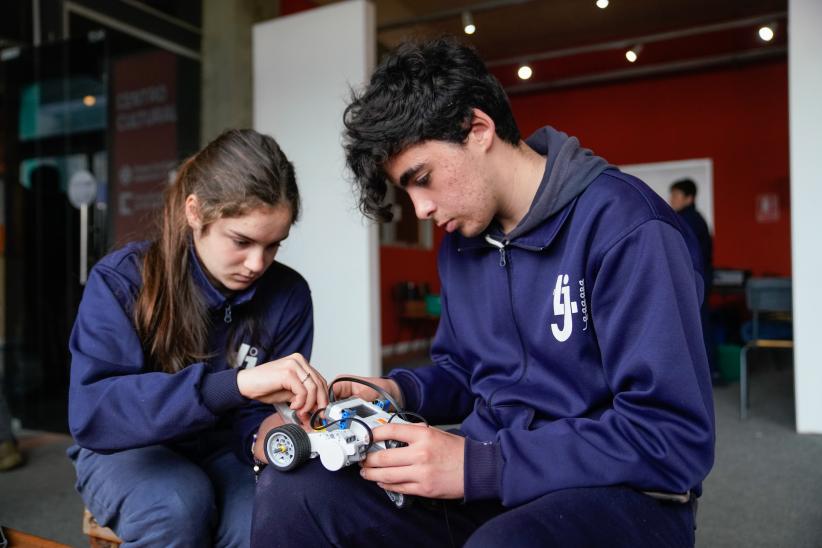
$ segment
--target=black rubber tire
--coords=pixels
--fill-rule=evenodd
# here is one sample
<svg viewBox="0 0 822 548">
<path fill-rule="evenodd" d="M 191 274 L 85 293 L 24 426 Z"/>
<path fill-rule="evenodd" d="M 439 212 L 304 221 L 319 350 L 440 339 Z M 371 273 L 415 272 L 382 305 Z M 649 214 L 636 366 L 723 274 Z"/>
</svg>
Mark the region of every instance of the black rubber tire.
<svg viewBox="0 0 822 548">
<path fill-rule="evenodd" d="M 266 457 L 270 465 L 274 466 L 278 471 L 287 472 L 293 470 L 305 462 L 310 458 L 310 441 L 307 433 L 299 426 L 295 424 L 284 424 L 269 431 L 265 438 L 265 445 L 264 445 Z M 293 447 L 293 458 L 283 463 L 280 455 L 272 453 L 270 449 L 270 440 L 277 436 L 285 438 Z"/>
</svg>

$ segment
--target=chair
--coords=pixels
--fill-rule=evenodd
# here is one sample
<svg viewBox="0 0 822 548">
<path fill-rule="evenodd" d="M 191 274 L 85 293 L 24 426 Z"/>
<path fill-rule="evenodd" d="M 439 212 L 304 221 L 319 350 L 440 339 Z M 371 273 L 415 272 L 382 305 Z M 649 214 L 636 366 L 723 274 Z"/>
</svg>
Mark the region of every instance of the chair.
<svg viewBox="0 0 822 548">
<path fill-rule="evenodd" d="M 109 528 L 101 526 L 95 519 L 88 509 L 84 509 L 83 522 L 83 533 L 88 536 L 91 548 L 118 548 L 123 541 Z"/>
<path fill-rule="evenodd" d="M 790 327 L 792 307 L 792 287 L 790 278 L 749 278 L 745 288 L 747 305 L 752 314 L 752 328 L 750 338 L 740 352 L 740 404 L 739 413 L 741 421 L 746 419 L 749 405 L 748 352 L 754 348 L 774 348 L 793 349 L 792 331 L 783 327 Z M 765 319 L 769 320 L 762 324 Z"/>
</svg>

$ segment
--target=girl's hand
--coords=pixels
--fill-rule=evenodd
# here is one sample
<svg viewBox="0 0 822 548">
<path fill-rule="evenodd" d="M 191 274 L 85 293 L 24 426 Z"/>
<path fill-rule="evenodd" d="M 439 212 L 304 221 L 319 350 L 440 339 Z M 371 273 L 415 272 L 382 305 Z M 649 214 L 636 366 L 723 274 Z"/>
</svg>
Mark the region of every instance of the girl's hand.
<svg viewBox="0 0 822 548">
<path fill-rule="evenodd" d="M 328 405 L 328 393 L 327 382 L 319 372 L 311 366 L 302 355 L 296 353 L 286 357 L 259 365 L 251 369 L 244 369 L 238 373 L 237 382 L 240 392 L 244 397 L 271 404 L 290 402 L 290 408 L 295 410 L 304 418 L 317 409 Z"/>
</svg>

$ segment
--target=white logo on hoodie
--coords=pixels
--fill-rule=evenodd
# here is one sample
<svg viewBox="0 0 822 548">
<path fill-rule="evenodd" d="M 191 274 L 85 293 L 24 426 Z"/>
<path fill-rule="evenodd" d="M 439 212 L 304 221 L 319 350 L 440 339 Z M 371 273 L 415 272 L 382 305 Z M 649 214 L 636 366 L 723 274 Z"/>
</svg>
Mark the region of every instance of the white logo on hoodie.
<svg viewBox="0 0 822 548">
<path fill-rule="evenodd" d="M 558 342 L 565 342 L 570 336 L 573 330 L 572 315 L 578 312 L 577 303 L 570 298 L 570 289 L 568 283 L 570 277 L 566 274 L 560 274 L 557 278 L 555 288 L 553 292 L 553 307 L 555 316 L 562 316 L 562 328 L 556 323 L 551 323 L 551 332 Z"/>
<path fill-rule="evenodd" d="M 235 364 L 235 368 L 241 368 L 250 369 L 256 366 L 258 359 L 258 351 L 256 347 L 253 347 L 246 343 L 242 343 L 239 350 Z"/>
</svg>

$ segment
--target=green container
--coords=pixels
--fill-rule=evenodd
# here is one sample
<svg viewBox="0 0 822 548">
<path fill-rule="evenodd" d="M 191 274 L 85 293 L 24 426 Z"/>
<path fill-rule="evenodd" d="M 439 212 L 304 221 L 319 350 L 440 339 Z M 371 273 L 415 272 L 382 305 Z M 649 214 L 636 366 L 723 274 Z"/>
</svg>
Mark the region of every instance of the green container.
<svg viewBox="0 0 822 548">
<path fill-rule="evenodd" d="M 741 346 L 730 344 L 722 344 L 717 347 L 717 356 L 719 372 L 724 380 L 729 382 L 739 380 L 740 376 L 740 358 Z"/>
<path fill-rule="evenodd" d="M 440 316 L 441 312 L 441 299 L 439 294 L 429 294 L 425 296 L 425 301 L 426 311 L 429 315 L 436 316 Z"/>
</svg>

